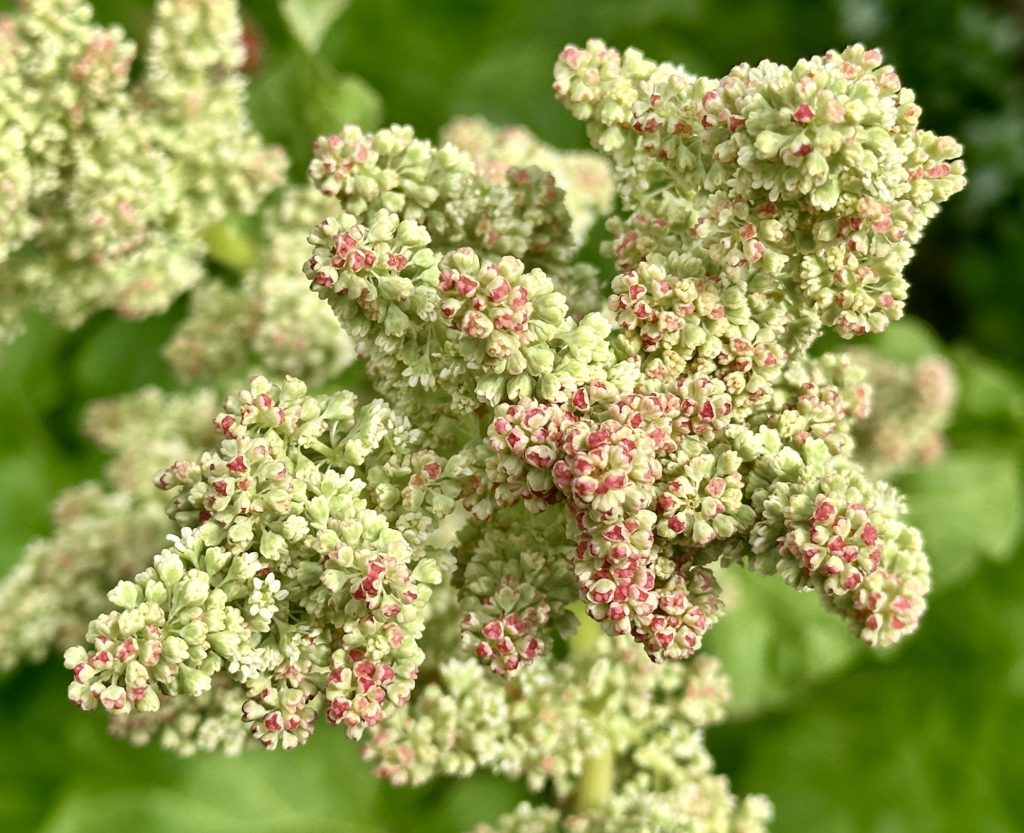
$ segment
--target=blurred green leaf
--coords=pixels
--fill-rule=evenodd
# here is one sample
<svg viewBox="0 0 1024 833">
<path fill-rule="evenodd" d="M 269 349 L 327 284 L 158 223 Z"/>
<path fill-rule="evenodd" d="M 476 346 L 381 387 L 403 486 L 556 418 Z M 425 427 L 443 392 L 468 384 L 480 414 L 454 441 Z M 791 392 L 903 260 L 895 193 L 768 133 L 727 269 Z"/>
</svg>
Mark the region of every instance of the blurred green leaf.
<svg viewBox="0 0 1024 833">
<path fill-rule="evenodd" d="M 336 132 L 347 123 L 367 127 L 377 126 L 381 120 L 382 105 L 379 96 L 366 82 L 357 76 L 329 74 L 325 72 L 323 86 L 319 95 L 308 99 L 305 103 L 304 113 L 306 121 L 317 135 Z"/>
<path fill-rule="evenodd" d="M 854 342 L 856 347 L 867 347 L 884 357 L 898 362 L 911 364 L 924 357 L 943 352 L 943 344 L 936 332 L 928 323 L 915 316 L 907 316 L 893 324 L 881 333 L 868 335 Z"/>
<path fill-rule="evenodd" d="M 909 521 L 921 529 L 932 561 L 935 587 L 940 588 L 965 578 L 981 559 L 1006 560 L 1020 536 L 1024 501 L 1020 482 L 1021 472 L 1018 459 L 996 448 L 974 450 L 953 450 L 931 466 L 902 478 L 901 485 L 909 501 Z"/>
<path fill-rule="evenodd" d="M 236 218 L 230 217 L 205 228 L 202 235 L 210 258 L 226 268 L 236 272 L 243 272 L 255 263 L 258 256 L 258 245 L 247 232 L 242 223 Z"/>
<path fill-rule="evenodd" d="M 154 384 L 173 388 L 174 379 L 160 352 L 163 344 L 168 338 L 185 303 L 180 299 L 175 314 L 138 321 L 127 321 L 110 314 L 93 317 L 77 335 L 81 342 L 69 360 L 78 399 L 87 401 L 100 396 L 109 396 L 133 390 L 146 384 Z"/>
<path fill-rule="evenodd" d="M 952 350 L 960 389 L 957 408 L 957 418 L 952 430 L 954 438 L 978 436 L 975 442 L 989 442 L 1008 450 L 1015 441 L 1020 448 L 1021 436 L 1024 432 L 1024 379 L 997 364 L 967 345 L 959 345 Z"/>
<path fill-rule="evenodd" d="M 1024 689 L 1011 686 L 1011 670 L 1024 664 L 1024 605 L 1024 560 L 1019 557 L 1007 565 L 986 565 L 974 582 L 933 598 L 921 629 L 894 663 L 864 662 L 854 671 L 794 699 L 786 710 L 710 731 L 711 752 L 732 771 L 736 790 L 768 792 L 778 808 L 773 833 L 800 833 L 822 830 L 832 833 L 967 833 L 1019 833 L 1024 815 L 1024 759 L 1018 748 L 1024 733 Z"/>
<path fill-rule="evenodd" d="M 766 577 L 730 568 L 722 576 L 727 613 L 709 632 L 705 642 L 707 650 L 720 658 L 732 682 L 732 715 L 744 715 L 776 707 L 804 691 L 813 683 L 837 673 L 862 653 L 862 647 L 839 618 L 826 611 L 815 594 L 797 592 L 776 577 Z"/>
<path fill-rule="evenodd" d="M 303 177 L 311 155 L 312 142 L 320 135 L 334 133 L 348 123 L 370 129 L 380 124 L 383 109 L 380 97 L 367 82 L 358 77 L 337 72 L 322 60 L 298 51 L 278 55 L 253 81 L 250 108 L 254 123 L 269 140 L 283 145 L 290 155 L 293 178 Z"/>
<path fill-rule="evenodd" d="M 351 0 L 278 0 L 279 9 L 282 17 L 295 37 L 307 51 L 314 53 L 318 50 L 329 28 L 349 7 Z"/>
</svg>

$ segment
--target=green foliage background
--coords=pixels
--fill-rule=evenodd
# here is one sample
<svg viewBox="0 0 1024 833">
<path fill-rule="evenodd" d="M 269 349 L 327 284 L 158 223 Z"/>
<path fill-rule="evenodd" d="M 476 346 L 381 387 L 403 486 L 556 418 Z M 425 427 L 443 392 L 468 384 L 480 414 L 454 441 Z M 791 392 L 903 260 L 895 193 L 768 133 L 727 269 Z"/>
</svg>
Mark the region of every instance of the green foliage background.
<svg viewBox="0 0 1024 833">
<path fill-rule="evenodd" d="M 583 146 L 583 132 L 550 96 L 550 66 L 562 44 L 596 35 L 707 74 L 723 74 L 736 62 L 766 57 L 783 62 L 858 40 L 882 47 L 924 106 L 926 127 L 954 134 L 966 144 L 970 184 L 932 227 L 911 268 L 913 319 L 874 339 L 876 349 L 904 359 L 942 349 L 958 367 L 963 391 L 947 457 L 902 482 L 935 564 L 936 588 L 921 632 L 896 652 L 869 655 L 819 613 L 815 602 L 745 576 L 739 580 L 737 610 L 717 627 L 709 647 L 723 657 L 736 684 L 735 718 L 711 733 L 710 746 L 738 792 L 766 791 L 777 804 L 779 833 L 814 831 L 892 833 L 1024 831 L 1024 553 L 1021 541 L 1024 434 L 1024 9 L 1016 2 L 888 0 L 399 0 L 250 0 L 244 4 L 262 56 L 253 77 L 252 114 L 265 135 L 286 145 L 300 179 L 311 139 L 344 123 L 409 122 L 428 137 L 453 114 L 480 113 L 497 122 L 521 122 L 559 146 Z M 340 732 L 321 730 L 309 746 L 295 752 L 180 761 L 156 749 L 136 750 L 106 737 L 100 717 L 81 715 L 64 699 L 65 672 L 54 661 L 0 679 L 0 831 L 218 831 L 455 832 L 497 815 L 524 795 L 520 787 L 485 777 L 398 792 L 372 779 Z M 48 530 L 47 506 L 59 489 L 97 473 L 101 458 L 84 444 L 76 428 L 83 403 L 152 382 L 172 384 L 158 347 L 182 312 L 181 303 L 168 316 L 133 325 L 102 315 L 74 334 L 63 333 L 39 317 L 20 340 L 0 353 L 0 572 L 10 567 L 27 541 Z M 99 0 L 98 13 L 142 39 L 151 5 L 143 0 Z"/>
</svg>

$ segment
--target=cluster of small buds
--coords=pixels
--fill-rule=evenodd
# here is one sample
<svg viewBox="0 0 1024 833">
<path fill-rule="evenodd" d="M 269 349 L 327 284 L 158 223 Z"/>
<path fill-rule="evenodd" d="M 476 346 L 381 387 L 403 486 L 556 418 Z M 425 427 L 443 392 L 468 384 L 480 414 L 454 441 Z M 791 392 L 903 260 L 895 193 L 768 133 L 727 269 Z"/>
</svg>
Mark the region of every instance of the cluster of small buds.
<svg viewBox="0 0 1024 833">
<path fill-rule="evenodd" d="M 375 505 L 416 547 L 427 547 L 433 530 L 455 510 L 463 468 L 457 457 L 443 458 L 431 449 L 422 447 L 429 435 L 411 427 L 407 419 L 383 407 L 374 422 L 365 424 L 367 440 L 374 443 L 367 448 L 373 451 L 386 435 L 390 448 L 367 468 L 367 481 Z M 371 429 L 381 432 L 380 436 L 370 433 Z"/>
<path fill-rule="evenodd" d="M 245 109 L 246 89 L 240 70 L 244 55 L 236 0 L 159 0 L 148 39 L 149 48 L 140 78 L 131 80 L 135 48 L 119 27 L 105 27 L 92 22 L 92 7 L 84 0 L 26 0 L 19 12 L 0 21 L 0 92 L 0 223 L 4 338 L 16 333 L 21 311 L 36 308 L 70 328 L 100 309 L 113 309 L 125 316 L 141 317 L 160 313 L 203 276 L 201 231 L 233 211 L 249 211 L 283 179 L 285 159 L 277 149 L 266 147 L 251 128 Z"/>
<path fill-rule="evenodd" d="M 247 112 L 247 83 L 243 72 L 247 59 L 244 23 L 236 0 L 162 0 L 154 9 L 154 22 L 148 38 L 144 75 L 138 92 L 140 101 L 153 111 L 167 143 L 186 147 L 177 164 L 200 210 L 206 213 L 205 223 L 234 211 L 253 213 L 264 196 L 283 181 L 287 159 L 279 148 L 266 146 L 252 127 Z"/>
<path fill-rule="evenodd" d="M 351 214 L 325 219 L 309 236 L 314 248 L 305 270 L 313 288 L 327 301 L 367 362 L 367 369 L 379 389 L 404 409 L 414 413 L 424 407 L 409 396 L 409 388 L 440 392 L 441 399 L 455 412 L 473 410 L 479 405 L 529 395 L 535 388 L 556 394 L 586 378 L 598 377 L 613 358 L 606 342 L 607 324 L 598 314 L 590 314 L 577 324 L 569 318 L 565 300 L 542 270 L 525 271 L 525 264 L 509 254 L 496 262 L 482 261 L 470 248 L 458 248 L 442 257 L 429 247 L 431 237 L 426 227 L 381 208 L 363 225 Z"/>
<path fill-rule="evenodd" d="M 160 708 L 160 693 L 196 696 L 210 690 L 212 674 L 221 668 L 223 661 L 213 648 L 213 641 L 238 644 L 242 639 L 238 612 L 228 607 L 228 594 L 219 587 L 212 587 L 206 563 L 188 569 L 185 564 L 196 563 L 202 542 L 190 532 L 163 551 L 134 582 L 121 581 L 109 594 L 110 600 L 122 610 L 99 615 L 89 626 L 85 635 L 88 647 L 74 646 L 65 651 L 64 662 L 74 678 L 68 689 L 69 699 L 88 711 L 100 705 L 114 715 L 156 711 Z"/>
<path fill-rule="evenodd" d="M 892 477 L 916 467 L 934 462 L 945 447 L 943 432 L 951 420 L 957 397 L 957 385 L 953 367 L 940 356 L 927 356 L 910 365 L 884 359 L 865 350 L 853 351 L 854 362 L 864 368 L 871 385 L 873 406 L 870 415 L 855 424 L 853 429 L 857 457 L 874 476 Z"/>
<path fill-rule="evenodd" d="M 437 668 L 438 681 L 427 684 L 409 706 L 371 734 L 363 752 L 375 763 L 377 773 L 397 784 L 418 784 L 442 775 L 466 776 L 482 766 L 509 778 L 525 778 L 528 788 L 538 792 L 549 787 L 561 798 L 571 796 L 588 761 L 605 756 L 617 758 L 625 781 L 644 771 L 644 761 L 657 759 L 642 752 L 669 731 L 674 736 L 676 776 L 685 780 L 687 770 L 710 766 L 699 735 L 702 727 L 722 720 L 729 690 L 718 661 L 706 656 L 687 664 L 652 665 L 634 645 L 588 633 L 593 624 L 582 623 L 581 631 L 570 639 L 569 655 L 560 661 L 549 655 L 538 657 L 509 680 L 491 673 L 473 658 L 447 660 Z"/>
<path fill-rule="evenodd" d="M 735 411 L 721 381 L 691 379 L 671 393 L 624 394 L 597 382 L 578 390 L 564 406 L 531 401 L 499 406 L 490 428 L 488 474 L 498 506 L 522 501 L 534 511 L 563 500 L 579 528 L 573 569 L 590 614 L 614 634 L 631 633 L 656 660 L 687 656 L 699 647 L 702 635 L 721 613 L 716 582 L 703 565 L 727 554 L 764 573 L 777 573 L 796 587 L 815 587 L 832 608 L 832 598 L 852 591 L 889 560 L 917 565 L 897 554 L 902 536 L 902 501 L 890 486 L 869 480 L 849 457 L 851 428 L 870 411 L 863 370 L 844 356 L 794 362 L 766 399 L 772 411 Z M 916 603 L 906 609 L 900 633 L 912 632 L 922 611 L 927 581 L 914 581 Z M 836 609 L 856 623 L 858 614 L 842 606 Z M 877 641 L 869 630 L 858 629 L 867 642 Z M 735 419 L 744 413 L 750 425 Z"/>
<path fill-rule="evenodd" d="M 225 672 L 219 672 L 213 676 L 210 690 L 197 697 L 179 698 L 163 697 L 160 710 L 153 712 L 134 711 L 127 714 L 110 715 L 109 730 L 112 736 L 123 738 L 138 747 L 157 740 L 161 746 L 185 758 L 200 752 L 216 752 L 234 757 L 253 744 L 251 733 L 238 718 L 245 700 L 245 692 L 236 687 Z"/>
<path fill-rule="evenodd" d="M 915 630 L 925 609 L 925 598 L 931 586 L 930 565 L 923 551 L 921 536 L 917 530 L 895 520 L 890 525 L 879 568 L 872 573 L 851 594 L 830 598 L 830 605 L 848 619 L 861 640 L 872 646 L 891 646 Z"/>
<path fill-rule="evenodd" d="M 647 373 L 668 378 L 693 373 L 713 374 L 725 380 L 731 393 L 757 405 L 776 383 L 789 356 L 780 343 L 786 321 L 777 308 L 765 305 L 762 298 L 709 272 L 701 260 L 690 255 L 670 253 L 667 258 L 652 254 L 629 271 L 621 273 L 612 280 L 612 295 L 607 303 L 620 329 L 616 343 L 626 355 L 642 356 Z"/>
<path fill-rule="evenodd" d="M 553 479 L 551 469 L 562 454 L 562 447 L 564 435 L 580 420 L 573 411 L 559 406 L 536 402 L 499 406 L 489 431 L 490 447 L 493 455 L 488 461 L 487 473 L 491 482 L 495 500 L 499 506 L 509 506 L 521 501 L 536 512 L 542 510 L 545 506 L 559 501 L 560 492 Z M 582 404 L 584 393 L 573 398 Z"/>
<path fill-rule="evenodd" d="M 248 695 L 238 718 L 249 723 L 253 737 L 266 746 L 296 746 L 308 737 L 321 706 L 354 737 L 408 699 L 423 656 L 418 646 L 431 584 L 440 579 L 429 558 L 412 565 L 413 552 L 407 540 L 361 497 L 366 487 L 351 467 L 339 472 L 330 461 L 366 459 L 354 395 L 313 397 L 293 378 L 280 388 L 258 376 L 213 420 L 225 437 L 218 450 L 172 465 L 156 481 L 173 494 L 168 513 L 184 530 L 134 581 L 122 581 L 109 595 L 120 610 L 96 618 L 87 630 L 88 647 L 69 648 L 64 661 L 75 673 L 69 696 L 84 708 L 103 707 L 114 714 L 159 711 L 168 699 L 201 696 L 210 690 L 215 675 L 223 671 Z M 353 431 L 353 449 L 347 449 L 347 432 Z"/>
<path fill-rule="evenodd" d="M 237 723 L 240 714 L 253 739 L 266 748 L 292 749 L 309 739 L 323 702 L 323 670 L 328 663 L 329 645 L 316 629 L 306 632 L 296 629 L 289 651 L 285 652 L 284 662 L 274 667 L 272 671 L 247 682 L 245 689 L 250 696 L 232 716 Z M 273 603 L 281 594 L 281 582 L 269 576 L 259 588 L 266 602 Z"/>
<path fill-rule="evenodd" d="M 372 558 L 360 572 L 361 579 L 352 592 L 352 599 L 342 610 L 345 620 L 340 637 L 341 647 L 334 654 L 326 692 L 329 704 L 327 713 L 328 721 L 345 724 L 350 735 L 358 737 L 363 727 L 377 725 L 393 707 L 405 705 L 410 698 L 424 655 L 418 644 L 425 616 L 424 607 L 429 598 L 427 583 L 436 583 L 441 579 L 436 567 L 430 560 L 422 560 L 412 572 L 403 559 L 408 558 L 408 545 L 402 537 L 405 550 Z M 347 561 L 347 553 L 343 550 L 341 556 Z"/>
<path fill-rule="evenodd" d="M 579 531 L 572 566 L 590 614 L 615 634 L 632 634 L 655 659 L 686 657 L 699 647 L 703 633 L 717 617 L 719 609 L 714 578 L 707 570 L 694 565 L 690 550 L 736 534 L 752 524 L 755 513 L 743 503 L 739 456 L 727 449 L 701 455 L 702 435 L 727 422 L 731 405 L 721 389 L 716 397 L 711 381 L 690 380 L 674 393 L 613 395 L 601 382 L 578 390 L 566 408 L 531 402 L 500 407 L 490 430 L 490 446 L 500 462 L 490 470 L 500 496 L 525 499 L 531 508 L 564 499 Z M 672 544 L 684 548 L 681 557 L 671 557 Z"/>
<path fill-rule="evenodd" d="M 614 196 L 611 167 L 604 157 L 592 152 L 562 151 L 544 143 L 524 126 L 496 127 L 480 117 L 458 117 L 441 129 L 441 142 L 449 142 L 468 152 L 472 157 L 481 175 L 496 186 L 503 183 L 510 169 L 535 167 L 550 173 L 559 187 L 565 191 L 565 205 L 572 219 L 573 232 L 576 240 L 582 240 L 598 218 L 609 213 Z"/>
<path fill-rule="evenodd" d="M 793 360 L 786 366 L 784 377 L 774 389 L 767 408 L 750 416 L 750 425 L 774 429 L 783 438 L 797 447 L 812 439 L 823 441 L 833 455 L 848 456 L 853 448 L 852 436 L 854 431 L 872 412 L 873 392 L 863 365 L 847 353 L 828 353 L 812 358 L 806 356 Z"/>
<path fill-rule="evenodd" d="M 569 216 L 565 188 L 578 195 L 582 191 L 580 177 L 561 181 L 551 172 L 534 166 L 505 168 L 503 177 L 496 182 L 492 168 L 480 165 L 482 157 L 495 158 L 478 148 L 473 156 L 450 143 L 436 149 L 429 143 L 415 138 L 410 128 L 395 126 L 368 135 L 351 125 L 339 134 L 319 139 L 314 146 L 314 158 L 308 171 L 313 182 L 326 196 L 337 198 L 343 211 L 369 219 L 381 208 L 424 226 L 435 248 L 442 251 L 468 246 L 484 258 L 496 259 L 508 254 L 523 260 L 528 269 L 541 267 L 572 302 L 576 315 L 595 310 L 599 296 L 596 270 L 572 261 L 582 241 L 572 233 L 577 221 Z M 577 195 L 577 201 L 591 207 L 594 199 Z"/>
<path fill-rule="evenodd" d="M 381 209 L 364 224 L 348 213 L 322 221 L 309 235 L 315 249 L 305 268 L 312 286 L 328 303 L 346 332 L 354 339 L 358 353 L 367 360 L 367 368 L 384 394 L 393 396 L 396 390 L 409 386 L 436 387 L 438 372 L 432 368 L 430 347 L 431 323 L 439 319 L 437 288 L 439 273 L 438 257 L 429 247 L 430 236 L 422 226 Z"/>
<path fill-rule="evenodd" d="M 924 598 L 930 588 L 930 572 L 919 533 L 900 519 L 905 509 L 900 493 L 883 481 L 870 481 L 850 458 L 837 457 L 824 439 L 808 438 L 786 441 L 775 431 L 764 428 L 742 440 L 743 454 L 753 462 L 747 483 L 748 497 L 759 518 L 750 531 L 748 566 L 765 574 L 778 574 L 794 587 L 817 589 L 827 606 L 846 618 L 862 640 L 871 644 L 892 644 L 915 630 L 924 611 Z"/>
<path fill-rule="evenodd" d="M 768 503 L 778 501 L 781 505 L 785 534 L 778 542 L 779 551 L 785 556 L 791 556 L 805 577 L 823 581 L 824 592 L 836 596 L 854 589 L 879 567 L 882 550 L 875 522 L 879 520 L 874 506 L 868 507 L 856 501 L 868 499 L 864 493 L 866 485 L 861 478 L 834 472 L 806 490 L 793 491 L 782 489 L 767 500 L 765 506 L 766 517 L 775 508 Z M 796 585 L 800 580 L 779 567 L 782 575 Z"/>
<path fill-rule="evenodd" d="M 339 327 L 329 308 L 309 292 L 300 265 L 307 253 L 306 234 L 329 210 L 328 201 L 312 188 L 295 186 L 286 189 L 262 213 L 261 239 L 264 245 L 255 253 L 254 265 L 245 271 L 238 285 L 212 281 L 203 284 L 191 294 L 189 312 L 164 347 L 164 354 L 180 380 L 187 383 L 212 383 L 223 379 L 240 380 L 248 370 L 301 377 L 311 385 L 320 386 L 337 377 L 355 358 L 352 340 Z"/>
<path fill-rule="evenodd" d="M 566 327 L 567 311 L 564 297 L 556 291 L 550 279 L 538 269 L 525 273 L 522 262 L 512 257 L 505 257 L 496 262 L 482 262 L 472 249 L 457 249 L 442 260 L 437 290 L 441 299 L 439 312 L 449 326 L 462 334 L 456 345 L 468 368 L 479 375 L 479 387 L 499 382 L 502 375 L 521 377 L 525 373 L 539 375 L 553 371 L 556 355 L 549 345 Z"/>
<path fill-rule="evenodd" d="M 415 138 L 410 128 L 394 126 L 369 135 L 350 125 L 340 134 L 317 139 L 309 171 L 312 180 L 326 196 L 337 197 L 343 209 L 359 216 L 369 216 L 383 208 L 424 225 L 435 245 L 451 248 L 466 245 L 481 253 L 512 254 L 536 265 L 568 262 L 575 248 L 571 237 L 569 217 L 548 173 L 535 169 L 509 169 L 505 182 L 495 185 L 480 174 L 470 155 L 449 144 L 437 150 L 430 143 Z M 550 206 L 529 219 L 521 209 L 530 203 Z M 551 192 L 546 200 L 542 194 L 529 195 L 530 188 Z M 561 233 L 555 238 L 550 235 L 557 227 Z"/>
<path fill-rule="evenodd" d="M 857 46 L 800 61 L 791 69 L 766 61 L 752 67 L 743 63 L 722 79 L 699 78 L 669 64 L 654 64 L 634 49 L 621 53 L 594 39 L 582 49 L 570 45 L 563 51 L 555 70 L 555 92 L 577 118 L 586 121 L 592 141 L 616 160 L 617 189 L 628 217 L 611 226 L 618 237 L 611 247 L 623 266 L 635 267 L 650 248 L 685 251 L 711 260 L 722 277 L 758 288 L 782 286 L 792 322 L 790 339 L 798 343 L 824 325 L 846 337 L 880 330 L 902 314 L 907 285 L 901 274 L 924 227 L 942 202 L 965 186 L 959 144 L 918 128 L 920 108 L 878 51 Z"/>
<path fill-rule="evenodd" d="M 472 524 L 464 531 L 459 557 L 465 564 L 458 589 L 457 607 L 464 615 L 460 622 L 462 646 L 497 674 L 509 676 L 549 650 L 552 630 L 565 638 L 575 629 L 576 619 L 567 606 L 578 597 L 568 562 L 574 546 L 566 531 L 564 522 L 557 514 L 539 523 L 519 507 L 496 514 L 483 528 Z"/>
<path fill-rule="evenodd" d="M 687 783 L 668 790 L 650 788 L 646 785 L 630 785 L 599 808 L 587 811 L 561 813 L 557 808 L 523 802 L 516 809 L 500 818 L 495 825 L 478 825 L 471 833 L 765 833 L 774 815 L 772 804 L 762 795 L 750 795 L 738 800 L 731 792 L 726 778 L 708 773 L 696 772 Z"/>
<path fill-rule="evenodd" d="M 596 618 L 610 623 L 614 633 L 637 633 L 653 617 L 658 597 L 651 595 L 656 583 L 652 563 L 655 517 L 650 508 L 656 497 L 655 485 L 662 472 L 657 458 L 669 436 L 658 423 L 662 404 L 655 398 L 635 409 L 627 405 L 621 414 L 610 414 L 607 420 L 582 420 L 568 429 L 562 445 L 572 454 L 551 467 L 556 485 L 570 496 L 570 508 L 576 515 L 581 534 L 575 571 L 590 605 L 589 612 Z M 643 418 L 654 411 L 653 425 Z"/>
<path fill-rule="evenodd" d="M 32 176 L 27 157 L 29 135 L 39 128 L 39 117 L 25 103 L 25 84 L 17 69 L 18 58 L 15 51 L 17 40 L 17 30 L 13 19 L 0 17 L 0 103 L 0 200 L 0 263 L 5 262 L 11 251 L 38 231 L 38 219 L 26 210 L 30 202 L 33 190 Z M 0 315 L 0 334 L 13 324 L 14 301 L 5 298 Z M 0 290 L 6 292 L 9 288 L 0 282 Z"/>
<path fill-rule="evenodd" d="M 715 449 L 716 453 L 705 453 L 692 457 L 682 464 L 681 470 L 665 483 L 657 499 L 658 525 L 657 532 L 659 536 L 680 545 L 698 548 L 705 547 L 714 541 L 731 538 L 740 530 L 748 528 L 755 518 L 749 507 L 744 504 L 743 481 L 739 471 L 741 464 L 740 456 L 728 449 Z"/>
<path fill-rule="evenodd" d="M 91 404 L 84 419 L 87 436 L 114 455 L 101 480 L 85 482 L 63 491 L 53 506 L 53 531 L 49 536 L 30 543 L 21 561 L 0 582 L 0 670 L 9 670 L 24 660 L 38 661 L 55 649 L 62 650 L 79 640 L 89 621 L 109 606 L 105 594 L 116 581 L 140 571 L 174 528 L 164 511 L 166 500 L 152 485 L 152 474 L 172 458 L 195 454 L 215 437 L 210 421 L 216 410 L 216 395 L 207 389 L 173 395 L 155 388 L 145 388 L 134 394 Z"/>
<path fill-rule="evenodd" d="M 469 610 L 462 622 L 465 637 L 463 643 L 468 647 L 497 674 L 508 674 L 536 658 L 543 649 L 543 644 L 536 635 L 546 626 L 550 617 L 550 608 L 545 601 L 538 601 L 533 598 L 536 594 L 532 586 L 509 572 L 494 581 L 466 579 L 480 589 L 481 596 L 478 611 L 469 606 Z"/>
</svg>

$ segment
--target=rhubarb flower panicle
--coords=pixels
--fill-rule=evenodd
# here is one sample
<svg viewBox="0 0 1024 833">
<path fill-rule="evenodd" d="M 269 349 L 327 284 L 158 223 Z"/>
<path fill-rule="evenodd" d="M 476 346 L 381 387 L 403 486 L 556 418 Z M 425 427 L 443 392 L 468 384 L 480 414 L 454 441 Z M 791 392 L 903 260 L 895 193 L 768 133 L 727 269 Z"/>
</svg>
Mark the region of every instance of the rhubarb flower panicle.
<svg viewBox="0 0 1024 833">
<path fill-rule="evenodd" d="M 705 634 L 725 612 L 717 576 L 737 564 L 817 595 L 869 645 L 890 645 L 917 628 L 931 580 L 920 534 L 906 523 L 903 496 L 883 479 L 888 409 L 901 414 L 900 397 L 931 408 L 937 417 L 890 456 L 901 467 L 932 455 L 954 385 L 933 363 L 889 373 L 852 354 L 810 349 L 828 328 L 845 338 L 883 330 L 902 315 L 908 287 L 902 273 L 929 218 L 965 183 L 957 142 L 919 128 L 920 107 L 877 51 L 855 46 L 785 67 L 766 61 L 712 80 L 592 41 L 563 51 L 555 67 L 555 94 L 586 127 L 595 153 L 563 156 L 521 130 L 497 131 L 478 121 L 455 122 L 438 148 L 399 125 L 368 133 L 351 126 L 316 141 L 309 174 L 317 193 L 288 192 L 264 217 L 269 246 L 239 286 L 204 289 L 167 351 L 182 378 L 226 380 L 260 366 L 303 375 L 328 392 L 315 396 L 294 376 L 279 384 L 255 375 L 214 420 L 223 440 L 166 468 L 159 480 L 176 533 L 148 567 L 115 587 L 81 644 L 65 653 L 75 703 L 111 712 L 115 732 L 140 740 L 156 737 L 180 751 L 302 744 L 320 715 L 362 741 L 379 774 L 401 785 L 486 769 L 555 795 L 559 808 L 521 807 L 488 831 L 762 831 L 772 812 L 763 798 L 737 799 L 712 767 L 700 730 L 721 717 L 728 689 L 715 659 L 699 653 Z M 608 281 L 579 259 L 585 227 L 613 203 L 621 210 L 607 221 Z M 366 375 L 351 391 L 337 388 L 351 346 Z M 155 53 L 170 67 L 189 58 L 160 46 Z M 167 106 L 189 109 L 186 92 L 172 89 Z"/>
</svg>

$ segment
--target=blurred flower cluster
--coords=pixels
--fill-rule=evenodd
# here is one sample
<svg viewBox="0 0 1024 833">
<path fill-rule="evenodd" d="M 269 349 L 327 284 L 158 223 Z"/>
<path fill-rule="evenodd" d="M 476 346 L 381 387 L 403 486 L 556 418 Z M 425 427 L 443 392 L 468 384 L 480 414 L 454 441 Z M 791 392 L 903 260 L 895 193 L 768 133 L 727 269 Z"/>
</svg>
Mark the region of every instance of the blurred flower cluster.
<svg viewBox="0 0 1024 833">
<path fill-rule="evenodd" d="M 232 0 L 163 0 L 157 3 L 144 60 L 136 62 L 136 48 L 120 27 L 95 24 L 90 5 L 82 0 L 27 0 L 20 11 L 0 21 L 0 338 L 17 334 L 25 309 L 38 309 L 67 327 L 76 327 L 98 310 L 113 309 L 130 318 L 159 314 L 203 277 L 203 232 L 233 212 L 249 212 L 282 181 L 286 160 L 280 150 L 263 144 L 246 115 L 246 82 L 240 70 L 245 59 L 240 20 Z"/>
</svg>

